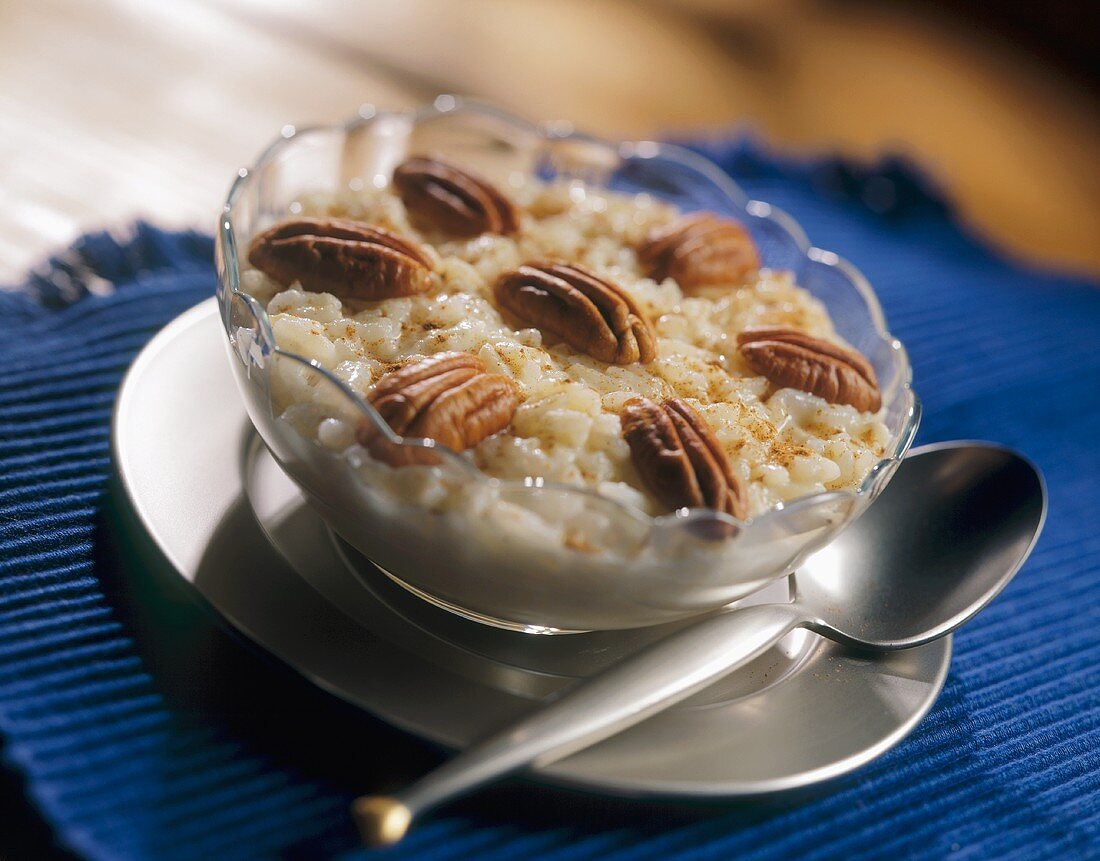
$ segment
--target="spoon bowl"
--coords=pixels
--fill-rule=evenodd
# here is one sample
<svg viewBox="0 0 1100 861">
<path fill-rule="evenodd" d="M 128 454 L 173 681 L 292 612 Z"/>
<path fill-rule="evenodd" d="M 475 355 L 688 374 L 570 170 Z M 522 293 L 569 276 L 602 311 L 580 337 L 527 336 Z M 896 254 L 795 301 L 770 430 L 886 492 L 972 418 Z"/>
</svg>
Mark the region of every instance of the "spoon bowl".
<svg viewBox="0 0 1100 861">
<path fill-rule="evenodd" d="M 916 646 L 949 633 L 979 611 L 1005 587 L 1030 553 L 1045 520 L 1046 494 L 1042 476 L 1033 464 L 1012 450 L 988 443 L 951 443 L 923 447 L 908 457 L 879 501 L 835 540 L 807 560 L 794 576 L 797 608 L 807 613 L 806 626 L 836 641 L 859 647 L 887 650 Z"/>
</svg>

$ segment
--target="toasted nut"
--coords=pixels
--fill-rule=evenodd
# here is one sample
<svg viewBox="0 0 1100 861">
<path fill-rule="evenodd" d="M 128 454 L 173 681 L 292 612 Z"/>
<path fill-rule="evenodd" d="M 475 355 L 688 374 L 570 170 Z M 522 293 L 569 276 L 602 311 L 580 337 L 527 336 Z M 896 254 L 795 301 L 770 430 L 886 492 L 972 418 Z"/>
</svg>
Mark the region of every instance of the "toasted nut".
<svg viewBox="0 0 1100 861">
<path fill-rule="evenodd" d="M 737 222 L 708 213 L 699 213 L 683 217 L 670 225 L 653 230 L 638 250 L 639 259 L 651 277 L 658 281 L 671 276 L 685 291 L 709 285 L 739 284 L 760 267 L 757 250 L 747 231 Z"/>
<path fill-rule="evenodd" d="M 375 300 L 426 292 L 430 287 L 434 262 L 425 250 L 414 242 L 380 228 L 349 220 L 321 218 L 300 218 L 282 222 L 258 235 L 251 244 L 248 258 L 252 265 L 283 285 L 299 282 L 307 291 L 331 293 L 343 299 Z"/>
<path fill-rule="evenodd" d="M 747 488 L 704 418 L 683 400 L 676 398 L 667 399 L 660 406 L 648 399 L 639 396 L 628 401 L 619 415 L 623 434 L 630 449 L 633 462 L 644 483 L 659 501 L 670 509 L 689 508 L 712 508 L 744 521 L 748 512 Z"/>
<path fill-rule="evenodd" d="M 779 387 L 794 388 L 814 394 L 831 403 L 850 405 L 861 411 L 877 412 L 881 406 L 881 395 L 874 369 L 864 356 L 854 351 L 795 330 L 780 328 L 747 329 L 738 335 L 738 349 L 748 366 Z"/>
<path fill-rule="evenodd" d="M 535 262 L 523 265 L 500 276 L 495 286 L 495 298 L 502 307 L 522 320 L 558 337 L 574 348 L 604 362 L 624 365 L 636 362 L 648 363 L 657 357 L 656 335 L 651 324 L 629 293 L 622 287 L 577 264 L 553 262 Z"/>
<path fill-rule="evenodd" d="M 519 393 L 511 380 L 504 376 L 486 373 L 483 363 L 476 357 L 465 353 L 447 352 L 407 364 L 383 377 L 366 398 L 397 435 L 405 437 L 432 439 L 455 451 L 464 451 L 508 426 L 519 404 Z M 357 440 L 376 458 L 393 466 L 439 463 L 439 458 L 427 449 L 392 444 L 370 420 L 363 418 L 357 429 Z"/>
<path fill-rule="evenodd" d="M 513 234 L 519 230 L 519 214 L 515 205 L 489 182 L 461 168 L 435 158 L 415 156 L 407 159 L 394 170 L 393 179 L 395 188 L 413 219 L 449 234 L 460 237 L 477 235 L 482 233 Z"/>
</svg>

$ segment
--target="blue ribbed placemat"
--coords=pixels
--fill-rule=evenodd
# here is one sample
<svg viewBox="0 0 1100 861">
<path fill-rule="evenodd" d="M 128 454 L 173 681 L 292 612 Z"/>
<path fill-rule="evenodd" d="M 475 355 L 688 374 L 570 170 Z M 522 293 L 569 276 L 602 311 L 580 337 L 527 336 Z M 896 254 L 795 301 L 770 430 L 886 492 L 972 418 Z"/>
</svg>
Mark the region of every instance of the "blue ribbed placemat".
<svg viewBox="0 0 1100 861">
<path fill-rule="evenodd" d="M 387 859 L 580 859 L 985 858 L 1080 858 L 1100 856 L 1100 467 L 1100 290 L 1083 280 L 1031 271 L 991 254 L 960 231 L 939 196 L 902 162 L 863 167 L 834 160 L 785 162 L 746 142 L 703 145 L 750 193 L 791 211 L 816 243 L 854 260 L 877 287 L 893 329 L 909 347 L 926 413 L 920 439 L 991 438 L 1023 449 L 1045 470 L 1052 499 L 1047 529 L 1033 557 L 1006 593 L 958 636 L 952 673 L 940 702 L 911 738 L 877 762 L 813 799 L 785 807 L 685 808 L 602 799 L 514 782 L 438 813 Z M 25 775 L 31 797 L 65 844 L 92 858 L 319 857 L 356 849 L 344 810 L 352 793 L 418 772 L 438 759 L 439 753 L 362 715 L 256 655 L 214 624 L 208 613 L 154 584 L 123 580 L 106 502 L 109 415 L 117 384 L 130 359 L 161 324 L 214 290 L 209 239 L 140 226 L 130 241 L 91 235 L 31 275 L 22 293 L 0 294 L 0 732 L 6 761 Z"/>
</svg>

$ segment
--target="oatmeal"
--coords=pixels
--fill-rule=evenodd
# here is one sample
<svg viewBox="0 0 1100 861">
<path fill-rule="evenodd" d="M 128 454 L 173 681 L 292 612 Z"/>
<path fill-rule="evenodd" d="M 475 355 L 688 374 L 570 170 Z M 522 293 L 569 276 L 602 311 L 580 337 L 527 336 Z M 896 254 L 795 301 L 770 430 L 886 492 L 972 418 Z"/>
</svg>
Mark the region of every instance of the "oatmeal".
<svg viewBox="0 0 1100 861">
<path fill-rule="evenodd" d="M 506 479 L 534 478 L 584 487 L 655 516 L 681 506 L 713 507 L 741 518 L 755 516 L 781 502 L 830 489 L 856 489 L 889 445 L 873 369 L 838 338 L 824 306 L 783 272 L 760 269 L 749 237 L 738 223 L 710 215 L 682 217 L 675 209 L 645 195 L 625 196 L 575 183 L 543 184 L 523 177 L 499 189 L 431 159 L 410 159 L 393 188 L 304 197 L 295 207 L 297 223 L 268 232 L 251 258 L 258 267 L 242 272 L 241 287 L 265 305 L 278 346 L 322 364 L 362 398 L 372 400 L 396 432 L 446 441 L 488 475 Z M 399 486 L 413 488 L 418 503 L 441 510 L 457 503 L 431 484 L 432 463 L 386 458 L 373 435 L 333 417 L 302 429 L 331 449 L 373 454 L 364 469 L 406 473 Z M 274 408 L 295 422 L 295 406 L 313 396 L 299 369 L 286 364 L 271 378 Z"/>
</svg>

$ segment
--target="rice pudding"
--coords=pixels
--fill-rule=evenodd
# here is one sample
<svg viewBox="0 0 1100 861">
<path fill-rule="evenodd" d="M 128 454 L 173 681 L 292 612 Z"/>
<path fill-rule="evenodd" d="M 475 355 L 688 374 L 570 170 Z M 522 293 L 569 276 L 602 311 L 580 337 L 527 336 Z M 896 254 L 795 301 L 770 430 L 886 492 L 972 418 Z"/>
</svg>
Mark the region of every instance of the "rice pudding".
<svg viewBox="0 0 1100 861">
<path fill-rule="evenodd" d="M 488 476 L 580 486 L 653 516 L 681 507 L 710 507 L 747 520 L 785 501 L 829 490 L 856 490 L 890 444 L 871 367 L 837 336 L 825 307 L 785 273 L 760 268 L 750 238 L 736 222 L 713 215 L 684 216 L 671 206 L 646 195 L 627 196 L 575 182 L 546 184 L 520 175 L 497 188 L 447 163 L 425 158 L 406 161 L 388 187 L 301 197 L 281 224 L 254 240 L 251 267 L 241 272 L 241 288 L 266 306 L 277 345 L 326 367 L 364 400 L 371 400 L 398 434 L 416 436 L 415 428 L 448 428 L 423 434 L 447 443 Z M 296 366 L 283 364 L 271 378 L 273 408 L 305 434 L 346 457 L 370 481 L 410 503 L 438 511 L 455 511 L 468 503 L 467 491 L 437 480 L 437 464 L 387 457 L 374 434 L 337 414 L 319 418 L 315 389 Z M 555 528 L 554 514 L 541 511 L 542 524 L 568 545 L 569 533 Z"/>
</svg>

